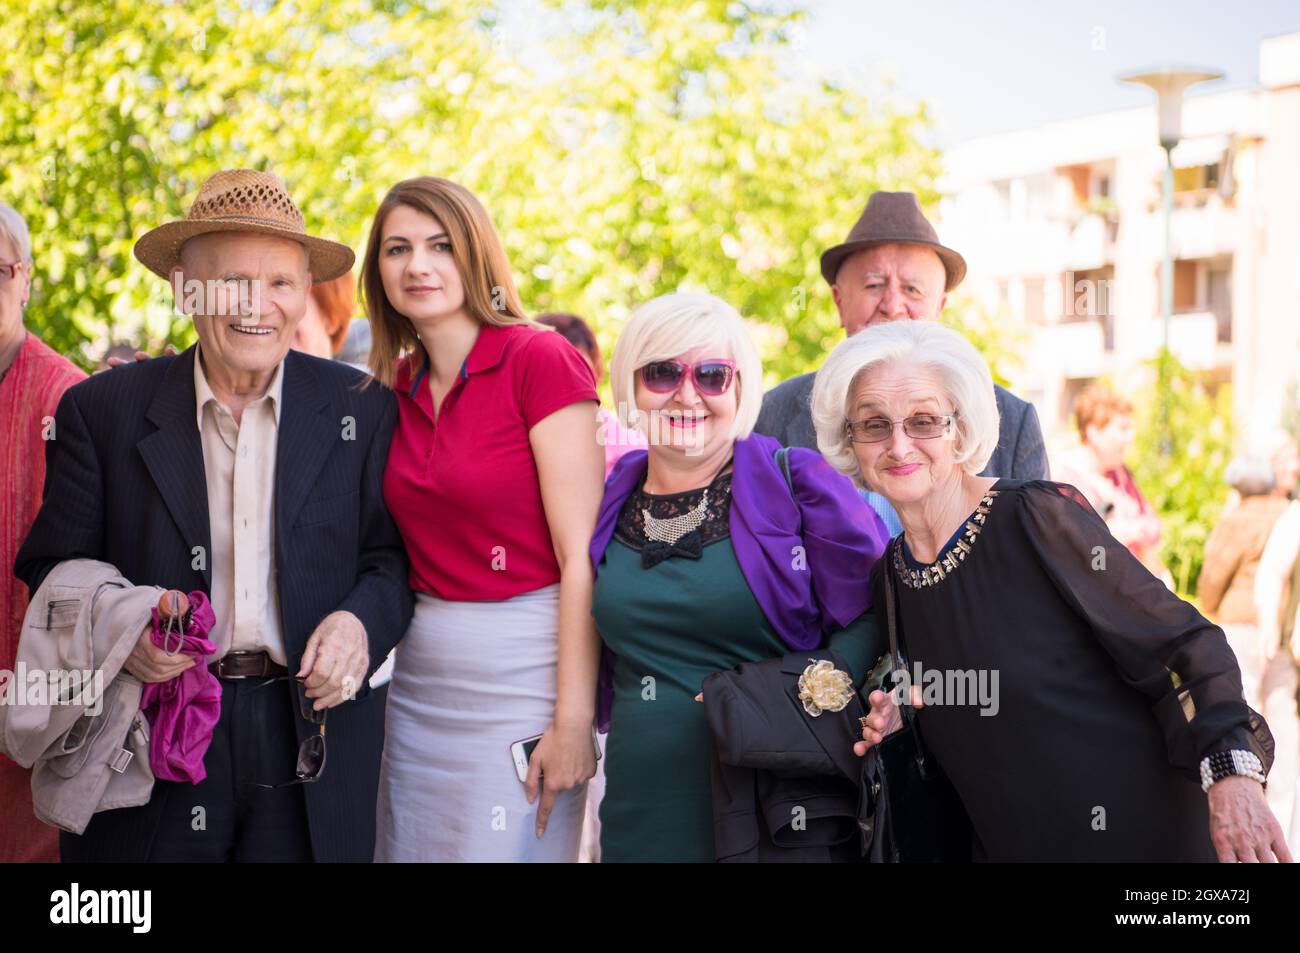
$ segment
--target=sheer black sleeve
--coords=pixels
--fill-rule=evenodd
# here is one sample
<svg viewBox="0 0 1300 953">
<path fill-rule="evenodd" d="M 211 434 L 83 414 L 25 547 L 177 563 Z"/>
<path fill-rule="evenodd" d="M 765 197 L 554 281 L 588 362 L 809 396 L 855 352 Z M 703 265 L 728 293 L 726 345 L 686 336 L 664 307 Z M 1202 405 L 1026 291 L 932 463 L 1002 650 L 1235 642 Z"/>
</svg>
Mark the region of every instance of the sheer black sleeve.
<svg viewBox="0 0 1300 953">
<path fill-rule="evenodd" d="M 1020 522 L 1038 557 L 1063 599 L 1086 620 L 1125 682 L 1148 697 L 1164 733 L 1170 762 L 1193 773 L 1205 755 L 1234 748 L 1254 751 L 1268 768 L 1272 759 L 1272 739 L 1267 727 L 1243 700 L 1240 670 L 1222 631 L 1188 603 L 1178 598 L 1117 540 L 1075 487 L 1043 481 L 1027 482 L 1017 495 Z"/>
</svg>

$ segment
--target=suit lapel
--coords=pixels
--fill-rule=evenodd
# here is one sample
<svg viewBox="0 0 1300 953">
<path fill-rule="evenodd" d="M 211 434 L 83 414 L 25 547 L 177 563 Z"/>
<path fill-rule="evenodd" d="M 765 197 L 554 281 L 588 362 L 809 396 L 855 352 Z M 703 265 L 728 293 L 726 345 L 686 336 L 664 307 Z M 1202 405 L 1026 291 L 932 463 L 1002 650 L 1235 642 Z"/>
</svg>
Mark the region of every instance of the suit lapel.
<svg viewBox="0 0 1300 953">
<path fill-rule="evenodd" d="M 293 350 L 286 355 L 278 431 L 278 452 L 276 468 L 276 515 L 277 549 L 288 534 L 329 453 L 342 438 L 343 421 L 331 419 L 328 400 L 308 359 Z"/>
<path fill-rule="evenodd" d="M 860 776 L 862 762 L 853 752 L 852 747 L 855 741 L 852 731 L 859 723 L 858 719 L 866 714 L 859 696 L 855 693 L 845 710 L 838 713 L 824 712 L 816 717 L 807 714 L 799 697 L 798 679 L 811 659 L 830 659 L 839 667 L 841 663 L 828 648 L 801 653 L 791 653 L 785 656 L 781 668 L 782 674 L 795 677 L 785 679 L 785 691 L 792 699 L 806 726 L 830 759 L 846 778 L 856 782 Z"/>
<path fill-rule="evenodd" d="M 192 347 L 170 363 L 146 415 L 159 429 L 140 441 L 137 446 L 155 484 L 181 534 L 184 544 L 193 556 L 199 546 L 204 556 L 202 574 L 207 591 L 211 589 L 211 548 L 208 502 L 201 440 L 196 421 L 196 401 L 193 372 L 196 349 Z"/>
</svg>

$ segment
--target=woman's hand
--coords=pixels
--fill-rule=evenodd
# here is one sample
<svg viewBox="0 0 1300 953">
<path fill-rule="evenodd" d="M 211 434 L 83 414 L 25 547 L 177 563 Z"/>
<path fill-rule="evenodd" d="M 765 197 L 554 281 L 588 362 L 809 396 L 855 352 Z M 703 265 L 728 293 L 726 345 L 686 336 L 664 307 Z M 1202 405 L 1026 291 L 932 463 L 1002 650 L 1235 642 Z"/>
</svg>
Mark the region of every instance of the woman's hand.
<svg viewBox="0 0 1300 953">
<path fill-rule="evenodd" d="M 1281 827 L 1267 804 L 1262 784 L 1250 778 L 1232 775 L 1215 783 L 1208 790 L 1211 838 L 1220 862 L 1292 862 Z"/>
<path fill-rule="evenodd" d="M 902 716 L 893 692 L 878 690 L 871 693 L 868 699 L 871 705 L 871 711 L 863 720 L 863 740 L 854 744 L 854 753 L 860 757 L 864 756 L 871 747 L 883 740 L 885 736 L 902 728 Z M 911 686 L 912 706 L 918 708 L 922 706 L 920 686 Z"/>
<path fill-rule="evenodd" d="M 528 803 L 533 804 L 541 788 L 541 801 L 537 813 L 536 832 L 538 839 L 543 836 L 557 795 L 589 780 L 595 773 L 595 753 L 590 724 L 561 726 L 553 723 L 543 734 L 531 756 L 525 786 Z"/>
</svg>

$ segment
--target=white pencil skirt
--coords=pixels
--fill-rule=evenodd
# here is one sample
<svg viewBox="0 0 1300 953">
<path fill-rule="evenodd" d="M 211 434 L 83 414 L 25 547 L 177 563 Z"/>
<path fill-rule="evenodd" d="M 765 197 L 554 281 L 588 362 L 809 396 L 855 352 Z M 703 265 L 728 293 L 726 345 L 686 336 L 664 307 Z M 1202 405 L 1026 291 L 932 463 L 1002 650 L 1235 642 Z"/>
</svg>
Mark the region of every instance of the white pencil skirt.
<svg viewBox="0 0 1300 953">
<path fill-rule="evenodd" d="M 549 725 L 554 713 L 558 646 L 558 584 L 499 602 L 451 602 L 417 592 L 412 624 L 397 648 L 387 702 L 386 731 L 377 805 L 376 862 L 572 862 L 578 858 L 586 785 L 558 796 L 543 839 L 535 837 L 536 804 L 529 805 L 509 752 L 513 742 L 542 733 Z"/>
</svg>

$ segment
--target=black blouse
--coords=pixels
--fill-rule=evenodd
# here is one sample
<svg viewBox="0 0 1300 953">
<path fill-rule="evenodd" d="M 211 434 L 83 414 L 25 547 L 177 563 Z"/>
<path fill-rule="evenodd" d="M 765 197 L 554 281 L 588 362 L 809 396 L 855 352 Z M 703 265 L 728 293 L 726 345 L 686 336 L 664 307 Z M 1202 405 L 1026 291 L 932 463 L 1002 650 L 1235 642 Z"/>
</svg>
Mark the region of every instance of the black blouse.
<svg viewBox="0 0 1300 953">
<path fill-rule="evenodd" d="M 976 830 L 976 857 L 991 860 L 1214 860 L 1205 795 L 1199 786 L 1199 758 L 1230 747 L 1255 751 L 1268 766 L 1272 741 L 1243 700 L 1239 669 L 1221 630 L 1168 590 L 1110 532 L 1076 489 L 1062 484 L 1000 480 L 936 561 L 923 569 L 905 559 L 897 545 L 890 566 L 898 599 L 900 633 L 911 671 L 950 690 L 918 713 L 922 735 L 963 799 Z M 882 560 L 873 579 L 877 598 L 883 600 Z"/>
</svg>

